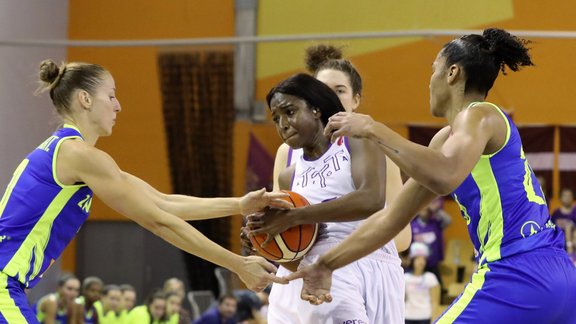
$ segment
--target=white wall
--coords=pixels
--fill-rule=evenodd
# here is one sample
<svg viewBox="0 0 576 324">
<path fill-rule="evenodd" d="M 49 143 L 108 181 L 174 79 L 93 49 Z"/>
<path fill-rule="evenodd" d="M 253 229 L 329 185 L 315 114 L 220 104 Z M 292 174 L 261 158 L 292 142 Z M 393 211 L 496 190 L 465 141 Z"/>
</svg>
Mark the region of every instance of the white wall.
<svg viewBox="0 0 576 324">
<path fill-rule="evenodd" d="M 51 102 L 47 93 L 37 98 L 33 95 L 36 85 L 39 61 L 49 58 L 59 62 L 66 60 L 66 49 L 61 47 L 9 47 L 0 45 L 0 195 L 4 192 L 14 169 L 26 155 L 43 141 L 57 126 L 58 120 L 52 110 Z M 25 39 L 66 39 L 68 34 L 68 0 L 33 1 L 29 0 L 0 0 L 0 40 Z M 55 290 L 57 278 L 60 272 L 60 265 L 57 261 L 37 287 L 30 292 L 29 298 L 32 302 L 47 292 Z"/>
<path fill-rule="evenodd" d="M 64 61 L 66 57 L 66 49 L 61 47 L 24 47 L 4 46 L 0 45 L 0 192 L 3 192 L 11 177 L 13 171 L 23 158 L 57 127 L 57 119 L 52 111 L 51 102 L 47 94 L 35 98 L 33 94 L 38 85 L 37 80 L 38 66 L 40 61 L 46 58 L 51 58 L 58 62 Z M 0 0 L 0 39 L 66 39 L 68 23 L 68 0 L 35 1 L 7 0 Z"/>
</svg>

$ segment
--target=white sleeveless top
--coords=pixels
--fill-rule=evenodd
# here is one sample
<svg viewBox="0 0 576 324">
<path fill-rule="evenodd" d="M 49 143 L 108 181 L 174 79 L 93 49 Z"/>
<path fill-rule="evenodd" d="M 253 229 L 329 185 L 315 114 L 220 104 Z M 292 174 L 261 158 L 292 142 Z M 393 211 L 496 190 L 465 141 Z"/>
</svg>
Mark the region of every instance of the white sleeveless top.
<svg viewBox="0 0 576 324">
<path fill-rule="evenodd" d="M 319 158 L 313 161 L 304 160 L 303 149 L 291 150 L 291 156 L 289 153 L 288 165 L 295 164 L 295 169 L 291 185 L 291 190 L 300 194 L 306 198 L 310 204 L 317 204 L 338 198 L 356 190 L 352 177 L 351 164 L 351 159 L 348 138 L 344 137 L 339 139 L 329 147 L 327 151 Z M 342 241 L 348 236 L 360 225 L 363 220 L 358 221 L 342 222 L 332 222 L 326 223 L 326 233 L 318 238 L 318 243 L 336 244 Z M 397 257 L 397 251 L 393 239 L 377 252 L 390 254 Z"/>
</svg>

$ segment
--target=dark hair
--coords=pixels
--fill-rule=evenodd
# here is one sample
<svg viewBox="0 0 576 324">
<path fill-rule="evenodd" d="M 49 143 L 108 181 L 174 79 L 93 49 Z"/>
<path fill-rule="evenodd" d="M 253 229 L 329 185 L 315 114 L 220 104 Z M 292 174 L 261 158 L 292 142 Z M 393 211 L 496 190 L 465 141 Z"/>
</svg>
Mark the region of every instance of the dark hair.
<svg viewBox="0 0 576 324">
<path fill-rule="evenodd" d="M 84 291 L 88 289 L 91 286 L 95 284 L 99 284 L 99 285 L 103 286 L 103 282 L 100 278 L 93 276 L 92 276 L 84 279 L 82 283 L 82 291 Z"/>
<path fill-rule="evenodd" d="M 226 294 L 224 294 L 219 297 L 218 300 L 218 304 L 220 305 L 227 299 L 232 299 L 236 301 L 238 301 L 238 298 L 234 295 L 230 293 Z"/>
<path fill-rule="evenodd" d="M 329 69 L 340 71 L 348 76 L 352 89 L 353 94 L 361 95 L 362 91 L 362 80 L 360 75 L 356 69 L 349 60 L 343 59 L 342 50 L 331 45 L 320 44 L 306 48 L 306 54 L 305 61 L 307 69 L 315 76 L 322 70 Z"/>
<path fill-rule="evenodd" d="M 337 113 L 345 110 L 337 95 L 327 85 L 311 76 L 310 75 L 301 73 L 302 74 L 297 74 L 281 82 L 276 86 L 270 90 L 266 97 L 267 103 L 270 109 L 270 103 L 273 97 L 277 93 L 281 93 L 295 96 L 305 100 L 310 108 L 317 108 L 321 113 L 321 121 L 325 126 L 328 122 L 328 118 Z"/>
<path fill-rule="evenodd" d="M 74 279 L 78 280 L 76 276 L 70 273 L 64 272 L 66 273 L 62 273 L 58 280 L 58 287 L 62 287 L 70 280 Z"/>
<path fill-rule="evenodd" d="M 86 63 L 74 63 L 62 64 L 59 68 L 54 61 L 47 59 L 40 63 L 39 79 L 43 83 L 36 92 L 39 93 L 49 90 L 50 97 L 59 114 L 69 113 L 72 94 L 78 89 L 85 90 L 93 96 L 97 87 L 101 82 L 104 75 L 109 72 L 99 65 Z"/>
<path fill-rule="evenodd" d="M 490 28 L 484 30 L 483 35 L 472 34 L 463 36 L 448 43 L 442 48 L 442 54 L 446 59 L 446 65 L 459 64 L 464 71 L 466 76 L 465 93 L 472 91 L 477 91 L 487 95 L 498 75 L 500 70 L 505 74 L 505 66 L 508 66 L 510 70 L 517 71 L 523 66 L 529 66 L 534 65 L 528 52 L 530 49 L 525 46 L 530 42 L 516 37 L 501 29 Z"/>
</svg>

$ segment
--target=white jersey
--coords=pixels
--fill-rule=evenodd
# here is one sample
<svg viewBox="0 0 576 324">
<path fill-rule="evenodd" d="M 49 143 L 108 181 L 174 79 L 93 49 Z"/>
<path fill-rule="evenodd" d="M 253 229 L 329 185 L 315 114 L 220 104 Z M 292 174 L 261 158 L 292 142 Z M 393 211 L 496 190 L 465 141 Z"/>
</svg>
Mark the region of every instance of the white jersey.
<svg viewBox="0 0 576 324">
<path fill-rule="evenodd" d="M 317 323 L 330 324 L 351 323 L 374 324 L 389 324 L 404 323 L 404 287 L 403 272 L 393 241 L 382 248 L 333 272 L 331 292 L 334 301 L 317 306 L 301 300 L 302 279 L 293 280 L 287 286 L 274 283 L 269 297 L 268 324 L 304 324 Z M 341 138 L 329 148 L 322 157 L 314 161 L 306 161 L 303 157 L 302 150 L 290 150 L 288 164 L 295 163 L 295 171 L 291 186 L 292 190 L 306 197 L 312 205 L 338 198 L 356 190 L 352 180 L 351 161 L 347 140 Z M 327 234 L 323 235 L 301 261 L 301 265 L 311 264 L 355 230 L 360 221 L 327 224 Z M 290 271 L 281 266 L 276 274 L 281 277 L 288 275 Z"/>
<path fill-rule="evenodd" d="M 313 161 L 308 161 L 304 157 L 301 149 L 293 150 L 287 162 L 295 164 L 295 169 L 291 185 L 291 190 L 300 194 L 306 198 L 310 204 L 317 204 L 336 199 L 349 193 L 356 190 L 352 177 L 350 150 L 347 137 L 337 139 L 321 157 Z M 363 220 L 358 221 L 342 222 L 332 222 L 326 223 L 326 233 L 318 238 L 318 243 L 327 243 L 332 244 L 341 242 L 353 232 L 361 224 Z M 381 252 L 396 256 L 398 253 L 393 240 L 380 249 Z"/>
</svg>

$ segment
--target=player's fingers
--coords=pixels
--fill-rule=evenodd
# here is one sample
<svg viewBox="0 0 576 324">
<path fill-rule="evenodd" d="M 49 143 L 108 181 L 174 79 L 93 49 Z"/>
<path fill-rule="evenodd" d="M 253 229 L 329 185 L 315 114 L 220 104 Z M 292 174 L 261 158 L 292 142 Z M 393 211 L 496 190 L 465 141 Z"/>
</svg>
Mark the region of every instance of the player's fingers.
<svg viewBox="0 0 576 324">
<path fill-rule="evenodd" d="M 289 281 L 291 281 L 297 279 L 304 278 L 305 275 L 303 271 L 302 270 L 298 270 L 298 271 L 292 273 L 284 277 L 286 279 Z"/>
<path fill-rule="evenodd" d="M 264 223 L 260 221 L 256 221 L 258 222 L 249 222 L 245 225 L 247 226 L 249 230 L 248 235 L 255 235 L 254 231 L 260 230 Z M 258 234 L 262 231 L 259 231 L 259 232 L 255 234 Z"/>
<path fill-rule="evenodd" d="M 277 198 L 279 199 L 273 199 L 269 204 L 271 207 L 285 210 L 286 209 L 290 209 L 294 208 L 294 205 L 291 203 L 283 199 Z"/>
<path fill-rule="evenodd" d="M 284 192 L 278 191 L 274 192 L 268 192 L 267 191 L 266 196 L 271 199 L 276 199 L 289 197 L 289 194 Z"/>
<path fill-rule="evenodd" d="M 330 293 L 326 293 L 328 294 L 324 294 L 324 298 L 325 302 L 329 302 L 328 303 L 332 302 L 333 299 Z"/>
<path fill-rule="evenodd" d="M 267 278 L 268 280 L 268 282 L 272 282 L 280 284 L 287 284 L 290 282 L 284 278 L 280 277 L 278 277 L 272 274 L 268 274 Z"/>
<path fill-rule="evenodd" d="M 273 236 L 267 233 L 266 234 L 266 239 L 262 244 L 261 246 L 264 248 L 266 248 L 269 242 L 271 242 L 273 238 Z"/>
</svg>

